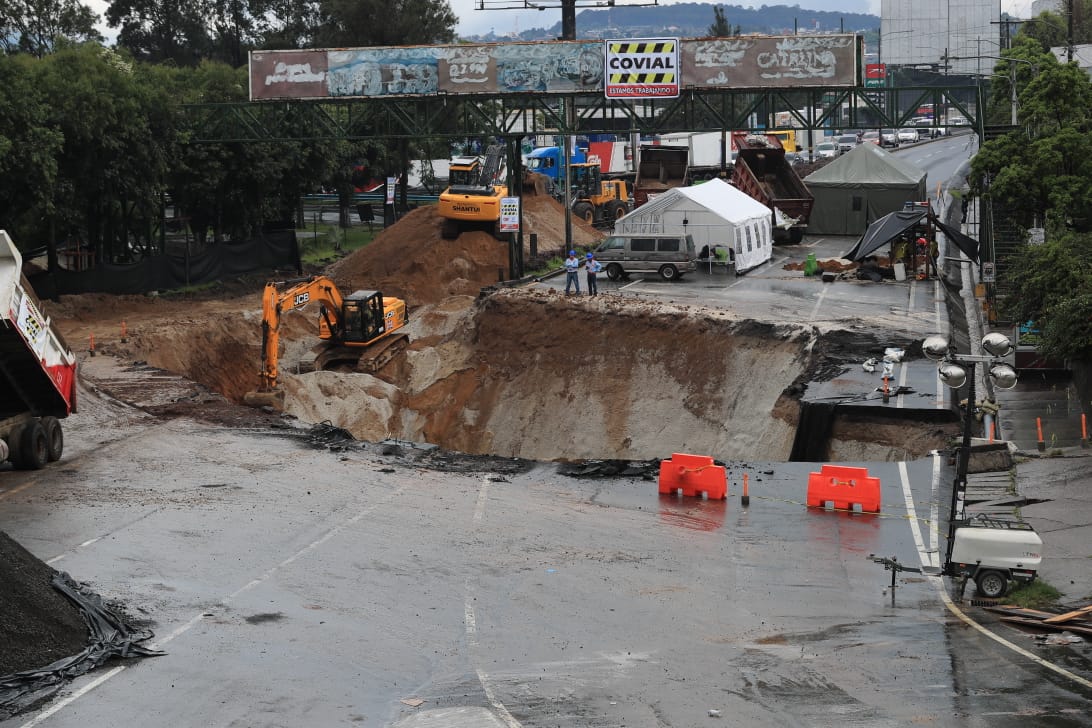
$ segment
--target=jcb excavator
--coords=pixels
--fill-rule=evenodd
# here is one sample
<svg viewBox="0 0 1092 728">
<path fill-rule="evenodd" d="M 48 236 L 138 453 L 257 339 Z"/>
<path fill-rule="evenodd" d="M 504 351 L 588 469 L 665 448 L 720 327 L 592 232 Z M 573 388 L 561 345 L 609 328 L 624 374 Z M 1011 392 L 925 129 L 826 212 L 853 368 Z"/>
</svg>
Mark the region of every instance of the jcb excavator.
<svg viewBox="0 0 1092 728">
<path fill-rule="evenodd" d="M 324 370 L 350 366 L 356 371 L 376 372 L 408 344 L 406 333 L 396 333 L 408 322 L 406 302 L 401 299 L 383 296 L 379 291 L 360 290 L 344 298 L 332 280 L 324 276 L 311 277 L 267 283 L 263 292 L 262 361 L 258 391 L 245 394 L 244 401 L 251 406 L 283 406 L 284 391 L 278 389 L 279 330 L 284 311 L 302 308 L 311 302 L 319 304 L 319 338 L 327 343 L 315 360 L 315 368 Z"/>
<path fill-rule="evenodd" d="M 616 220 L 628 213 L 630 208 L 630 199 L 626 182 L 620 179 L 602 180 L 600 163 L 598 157 L 592 157 L 588 162 L 571 164 L 571 178 L 572 184 L 571 203 L 572 215 L 584 219 L 587 223 L 598 226 L 612 226 Z"/>
<path fill-rule="evenodd" d="M 509 194 L 507 186 L 498 182 L 504 171 L 504 152 L 502 146 L 497 145 L 488 147 L 483 161 L 477 157 L 457 157 L 452 159 L 449 170 L 449 187 L 439 196 L 438 211 L 443 220 L 441 234 L 444 239 L 453 239 L 466 230 L 485 230 L 497 236 L 501 210 L 501 200 Z"/>
</svg>

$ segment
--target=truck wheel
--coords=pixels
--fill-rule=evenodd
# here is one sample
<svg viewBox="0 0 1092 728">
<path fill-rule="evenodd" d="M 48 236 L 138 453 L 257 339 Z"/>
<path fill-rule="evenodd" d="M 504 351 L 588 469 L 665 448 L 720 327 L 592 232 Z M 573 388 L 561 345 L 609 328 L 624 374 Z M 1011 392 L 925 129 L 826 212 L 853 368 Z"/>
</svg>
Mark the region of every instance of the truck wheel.
<svg viewBox="0 0 1092 728">
<path fill-rule="evenodd" d="M 37 420 L 24 426 L 19 435 L 19 447 L 13 454 L 13 462 L 18 470 L 34 470 L 41 469 L 48 461 L 49 449 L 44 429 Z"/>
<path fill-rule="evenodd" d="M 624 216 L 628 212 L 627 207 L 624 203 L 619 200 L 614 200 L 609 202 L 607 208 L 607 217 L 612 220 L 617 220 Z"/>
<path fill-rule="evenodd" d="M 623 272 L 621 266 L 615 263 L 610 263 L 606 268 L 606 274 L 609 280 L 613 281 L 617 281 L 622 278 Z"/>
<path fill-rule="evenodd" d="M 62 430 L 60 422 L 57 418 L 51 416 L 41 417 L 40 421 L 44 431 L 48 449 L 48 461 L 53 462 L 58 461 L 62 456 L 64 443 Z"/>
<path fill-rule="evenodd" d="M 582 202 L 573 206 L 573 215 L 584 220 L 589 224 L 594 224 L 594 209 L 590 203 Z"/>
<path fill-rule="evenodd" d="M 663 280 L 668 281 L 676 280 L 679 276 L 678 269 L 673 265 L 668 264 L 663 266 L 659 270 L 659 274 Z"/>
<path fill-rule="evenodd" d="M 797 244 L 801 243 L 804 235 L 804 231 L 800 228 L 792 228 L 789 233 L 789 240 L 791 244 Z"/>
<path fill-rule="evenodd" d="M 982 596 L 988 598 L 997 598 L 1003 596 L 1007 590 L 1007 581 L 1004 575 L 1000 571 L 992 570 L 986 570 L 978 574 L 976 578 L 976 585 L 977 593 Z"/>
</svg>

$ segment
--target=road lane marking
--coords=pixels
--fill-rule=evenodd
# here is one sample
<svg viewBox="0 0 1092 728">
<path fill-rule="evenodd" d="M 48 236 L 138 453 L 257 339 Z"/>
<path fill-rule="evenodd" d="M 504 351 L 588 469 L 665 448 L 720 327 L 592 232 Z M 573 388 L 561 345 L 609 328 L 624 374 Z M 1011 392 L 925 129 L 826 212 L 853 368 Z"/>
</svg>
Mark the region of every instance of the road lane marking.
<svg viewBox="0 0 1092 728">
<path fill-rule="evenodd" d="M 930 544 L 931 566 L 940 567 L 939 550 L 939 489 L 941 460 L 939 451 L 934 450 L 932 454 L 933 462 L 931 485 L 931 500 L 930 517 L 933 527 L 930 532 Z"/>
<path fill-rule="evenodd" d="M 223 605 L 247 591 L 265 582 L 284 567 L 290 565 L 306 554 L 314 550 L 376 510 L 397 497 L 405 490 L 400 486 L 386 498 L 367 507 L 352 517 L 330 529 L 324 534 L 265 572 L 257 578 L 251 580 L 242 587 L 219 601 Z M 92 681 L 23 725 L 19 728 L 32 728 L 70 704 L 100 686 L 128 667 L 123 665 L 116 668 Z M 207 611 L 196 615 L 163 638 L 149 644 L 149 648 L 157 650 L 190 630 L 211 615 Z"/>
<path fill-rule="evenodd" d="M 824 299 L 828 291 L 831 290 L 830 287 L 823 287 L 816 301 L 816 302 L 807 319 L 808 323 L 813 322 Z"/>
<path fill-rule="evenodd" d="M 1043 668 L 1050 670 L 1086 688 L 1092 688 L 1092 681 L 1075 674 L 1030 652 L 995 633 L 980 624 L 964 612 L 948 595 L 943 576 L 926 575 L 949 611 L 961 621 L 995 642 L 1012 650 Z M 899 461 L 898 466 L 911 527 L 921 566 L 925 567 L 934 566 L 934 557 L 939 567 L 939 551 L 934 556 L 926 552 L 922 541 L 912 494 L 909 487 L 909 481 L 905 461 Z M 939 482 L 939 453 L 934 453 L 934 478 Z M 933 498 L 935 508 L 940 508 L 936 503 L 937 499 Z"/>
<path fill-rule="evenodd" d="M 476 673 L 486 698 L 492 708 L 508 728 L 522 728 L 521 724 L 515 719 L 494 693 L 489 675 L 480 668 L 476 668 Z M 474 606 L 475 595 L 473 587 L 469 578 L 464 583 L 464 622 L 468 645 L 472 648 L 478 647 L 476 614 Z M 473 520 L 474 524 L 475 531 L 483 519 L 491 475 L 487 474 L 481 478 Z"/>
</svg>

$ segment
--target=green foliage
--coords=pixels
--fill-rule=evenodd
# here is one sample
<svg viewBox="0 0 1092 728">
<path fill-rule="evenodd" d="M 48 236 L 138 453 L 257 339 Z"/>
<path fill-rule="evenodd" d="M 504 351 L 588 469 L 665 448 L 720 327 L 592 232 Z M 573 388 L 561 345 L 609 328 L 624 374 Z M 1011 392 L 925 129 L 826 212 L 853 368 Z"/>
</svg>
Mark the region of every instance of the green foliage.
<svg viewBox="0 0 1092 728">
<path fill-rule="evenodd" d="M 1053 47 L 1065 46 L 1068 41 L 1068 18 L 1061 12 L 1044 11 L 1031 21 L 1023 23 L 1020 31 L 1015 40 L 1030 39 L 1039 44 L 1042 50 L 1047 51 Z M 1073 34 L 1074 44 L 1084 44 L 1092 42 L 1092 0 L 1066 0 L 1072 4 L 1073 16 Z"/>
<path fill-rule="evenodd" d="M 0 51 L 7 53 L 26 53 L 39 57 L 52 52 L 57 45 L 66 41 L 79 42 L 89 41 L 100 42 L 104 39 L 96 28 L 100 16 L 79 0 L 3 0 L 0 4 Z"/>
<path fill-rule="evenodd" d="M 1025 246 L 1009 261 L 1002 266 L 1002 284 L 1012 287 L 1002 303 L 1002 312 L 1011 320 L 1040 322 L 1041 333 L 1038 347 L 1044 354 L 1062 360 L 1092 360 L 1092 247 L 1092 234 L 1069 233 L 1039 245 Z"/>
<path fill-rule="evenodd" d="M 315 40 L 319 46 L 378 46 L 447 43 L 455 41 L 454 29 L 458 21 L 447 0 L 319 0 L 320 15 L 323 21 L 317 32 Z"/>
<path fill-rule="evenodd" d="M 741 29 L 739 25 L 733 26 L 727 19 L 725 10 L 723 5 L 716 5 L 714 8 L 714 21 L 709 27 L 707 31 L 708 36 L 713 37 L 720 37 L 737 36 L 741 34 Z"/>
<path fill-rule="evenodd" d="M 1033 609 L 1042 608 L 1056 603 L 1061 597 L 1061 593 L 1054 587 L 1039 578 L 1029 583 L 1019 583 L 1005 598 L 1006 603 L 1024 608 Z"/>
</svg>

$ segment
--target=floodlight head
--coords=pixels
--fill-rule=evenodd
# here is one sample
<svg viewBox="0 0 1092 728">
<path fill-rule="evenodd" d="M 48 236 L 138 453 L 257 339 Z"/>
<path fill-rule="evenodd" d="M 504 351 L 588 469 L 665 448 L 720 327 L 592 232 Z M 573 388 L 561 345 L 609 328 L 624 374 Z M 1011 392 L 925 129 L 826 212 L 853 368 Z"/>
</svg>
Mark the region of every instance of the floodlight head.
<svg viewBox="0 0 1092 728">
<path fill-rule="evenodd" d="M 987 335 L 982 339 L 982 347 L 991 355 L 997 357 L 1006 357 L 1014 351 L 1014 347 L 1010 340 L 1005 335 L 995 332 Z"/>
<path fill-rule="evenodd" d="M 939 367 L 938 372 L 940 379 L 948 386 L 954 389 L 958 389 L 966 383 L 967 377 L 967 371 L 960 365 L 951 363 L 947 363 Z"/>
<path fill-rule="evenodd" d="M 922 344 L 922 350 L 925 356 L 934 361 L 939 361 L 945 358 L 949 351 L 949 345 L 947 341 L 944 337 L 937 335 L 926 337 Z"/>
<path fill-rule="evenodd" d="M 989 375 L 995 386 L 1001 389 L 1012 389 L 1016 384 L 1018 379 L 1016 370 L 1010 365 L 1003 363 L 997 363 L 990 368 Z"/>
</svg>

